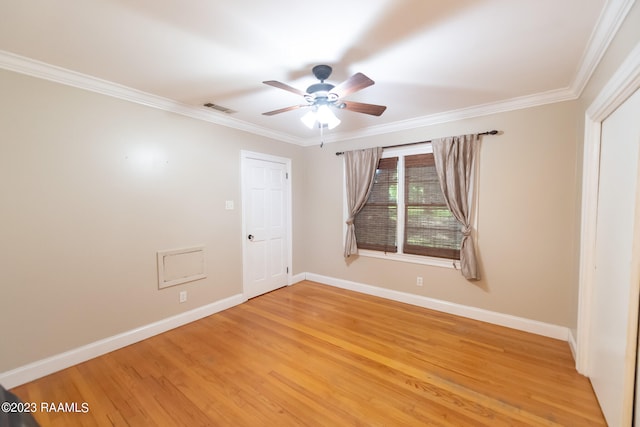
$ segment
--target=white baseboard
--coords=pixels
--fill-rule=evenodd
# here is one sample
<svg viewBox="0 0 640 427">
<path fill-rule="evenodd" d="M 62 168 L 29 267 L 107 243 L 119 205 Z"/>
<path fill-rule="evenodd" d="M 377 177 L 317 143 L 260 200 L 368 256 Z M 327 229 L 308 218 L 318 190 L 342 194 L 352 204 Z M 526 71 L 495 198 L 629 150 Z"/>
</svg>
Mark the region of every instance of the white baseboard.
<svg viewBox="0 0 640 427">
<path fill-rule="evenodd" d="M 186 324 L 238 305 L 246 301 L 241 293 L 217 302 L 110 337 L 89 344 L 78 348 L 37 361 L 0 374 L 0 384 L 9 389 L 124 347 Z M 576 350 L 576 341 L 568 328 L 528 319 L 416 295 L 311 273 L 299 273 L 291 277 L 291 284 L 297 283 L 305 279 L 341 288 L 460 316 L 562 340 L 567 341 L 575 358 Z"/>
<path fill-rule="evenodd" d="M 568 338 L 567 340 L 573 357 L 575 362 L 577 355 L 577 342 L 571 330 L 569 328 L 568 333 Z"/>
<path fill-rule="evenodd" d="M 298 273 L 300 274 L 293 275 L 291 278 L 290 285 L 303 281 L 306 277 L 306 273 Z"/>
<path fill-rule="evenodd" d="M 240 294 L 218 301 L 132 330 L 97 341 L 66 352 L 49 357 L 17 368 L 10 371 L 0 373 L 0 384 L 9 389 L 26 383 L 99 356 L 143 340 L 167 331 L 227 309 L 240 304 L 247 300 Z"/>
<path fill-rule="evenodd" d="M 305 273 L 306 279 L 312 281 L 362 293 L 380 297 L 421 307 L 490 323 L 561 340 L 568 341 L 570 336 L 569 328 L 524 318 L 444 301 L 418 295 L 401 292 L 350 281 L 311 273 Z"/>
</svg>

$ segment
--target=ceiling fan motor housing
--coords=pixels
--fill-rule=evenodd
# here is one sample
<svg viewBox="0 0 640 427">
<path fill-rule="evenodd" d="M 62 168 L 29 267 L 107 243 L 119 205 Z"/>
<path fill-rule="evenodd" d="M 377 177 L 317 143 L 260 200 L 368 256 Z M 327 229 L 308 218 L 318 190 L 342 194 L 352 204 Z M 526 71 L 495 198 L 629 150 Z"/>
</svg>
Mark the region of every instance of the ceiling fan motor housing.
<svg viewBox="0 0 640 427">
<path fill-rule="evenodd" d="M 327 65 L 317 65 L 312 68 L 312 71 L 315 77 L 322 82 L 328 78 L 331 75 L 332 71 L 332 67 L 331 67 Z"/>
<path fill-rule="evenodd" d="M 331 84 L 327 83 L 317 83 L 312 85 L 307 88 L 307 93 L 312 94 L 316 94 L 319 92 L 323 92 L 327 93 L 331 91 L 335 86 Z"/>
</svg>

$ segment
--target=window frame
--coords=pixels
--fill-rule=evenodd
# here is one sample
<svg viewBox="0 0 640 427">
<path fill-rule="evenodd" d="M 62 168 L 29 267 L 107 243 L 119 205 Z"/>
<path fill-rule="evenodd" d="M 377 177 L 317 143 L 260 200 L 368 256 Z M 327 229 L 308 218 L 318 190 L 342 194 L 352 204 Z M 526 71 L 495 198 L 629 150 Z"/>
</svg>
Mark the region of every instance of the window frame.
<svg viewBox="0 0 640 427">
<path fill-rule="evenodd" d="M 401 224 L 397 232 L 397 248 L 398 252 L 394 253 L 365 249 L 358 249 L 359 256 L 432 266 L 455 269 L 460 269 L 460 262 L 459 260 L 422 255 L 417 255 L 402 253 L 405 235 L 405 209 L 404 205 L 405 183 L 404 172 L 398 175 L 398 192 L 397 197 L 398 201 L 402 201 L 402 209 L 398 203 L 397 218 L 398 224 Z M 405 147 L 386 148 L 383 152 L 382 158 L 394 157 L 398 157 L 398 170 L 404 170 L 405 161 L 404 156 L 419 154 L 427 154 L 433 152 L 432 146 L 430 142 L 426 142 Z M 474 199 L 472 209 L 472 234 L 474 242 L 477 242 L 477 200 Z M 343 184 L 343 192 L 344 222 L 348 217 L 346 198 L 346 188 Z M 477 186 L 479 168 L 476 166 L 474 180 Z M 343 229 L 343 242 L 346 235 L 347 228 L 345 223 Z M 343 183 L 346 182 L 343 175 Z"/>
</svg>

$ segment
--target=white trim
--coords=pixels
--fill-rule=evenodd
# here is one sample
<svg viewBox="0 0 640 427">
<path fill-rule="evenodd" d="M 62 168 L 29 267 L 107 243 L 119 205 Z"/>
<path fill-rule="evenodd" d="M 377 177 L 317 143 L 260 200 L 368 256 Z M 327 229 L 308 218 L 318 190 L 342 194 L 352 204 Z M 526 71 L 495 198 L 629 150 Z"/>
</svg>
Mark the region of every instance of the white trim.
<svg viewBox="0 0 640 427">
<path fill-rule="evenodd" d="M 285 133 L 279 132 L 234 118 L 223 113 L 215 112 L 207 108 L 185 104 L 166 98 L 155 95 L 122 85 L 25 57 L 20 56 L 9 52 L 0 50 L 0 69 L 5 69 L 26 75 L 105 95 L 162 110 L 244 131 L 293 144 L 302 145 L 303 140 Z"/>
<path fill-rule="evenodd" d="M 595 255 L 596 221 L 599 174 L 599 163 L 601 139 L 601 123 L 632 94 L 640 87 L 640 41 L 621 65 L 586 111 L 585 118 L 585 132 L 583 170 L 581 239 L 579 277 L 578 328 L 577 336 L 576 369 L 584 375 L 589 375 L 589 360 L 588 355 Z"/>
<path fill-rule="evenodd" d="M 291 164 L 291 159 L 283 157 L 257 152 L 246 150 L 241 150 L 240 152 L 241 158 L 260 160 L 272 162 L 277 163 L 286 164 L 289 168 Z M 289 173 L 292 171 L 288 171 Z"/>
<path fill-rule="evenodd" d="M 569 328 L 568 335 L 568 342 L 574 361 L 576 360 L 577 352 L 577 343 L 572 331 Z"/>
<path fill-rule="evenodd" d="M 189 323 L 236 306 L 246 301 L 242 294 L 237 294 L 216 302 L 119 334 L 4 372 L 0 373 L 0 383 L 6 388 L 12 388 L 116 350 Z M 567 341 L 574 352 L 575 341 L 568 328 L 528 319 L 421 296 L 312 273 L 300 273 L 291 276 L 291 284 L 307 280 L 409 304 L 511 328 L 553 338 Z"/>
<path fill-rule="evenodd" d="M 0 49 L 0 68 L 42 79 L 82 89 L 170 112 L 236 129 L 301 146 L 313 146 L 322 142 L 320 137 L 303 138 L 276 131 L 212 111 L 208 108 L 184 104 L 173 100 L 148 93 L 122 85 L 18 55 Z M 369 127 L 359 131 L 342 133 L 338 132 L 324 135 L 324 142 L 334 142 L 401 131 L 429 125 L 454 121 L 574 99 L 578 97 L 568 88 L 555 90 L 436 114 Z"/>
<path fill-rule="evenodd" d="M 0 384 L 9 389 L 26 383 L 61 370 L 135 343 L 205 317 L 238 305 L 246 301 L 242 295 L 238 294 L 215 302 L 159 321 L 122 333 L 28 364 L 9 371 L 0 373 Z"/>
<path fill-rule="evenodd" d="M 412 129 L 457 121 L 528 108 L 549 104 L 577 99 L 576 95 L 568 88 L 562 88 L 540 93 L 489 103 L 434 114 L 375 126 L 370 126 L 365 129 L 353 132 L 333 133 L 324 136 L 324 142 L 329 143 L 404 131 Z M 318 137 L 311 142 L 307 141 L 307 145 L 314 145 L 320 142 Z"/>
<path fill-rule="evenodd" d="M 636 0 L 609 0 L 606 5 L 592 33 L 587 47 L 581 61 L 581 65 L 576 74 L 571 85 L 571 91 L 579 98 L 616 34 Z"/>
<path fill-rule="evenodd" d="M 290 285 L 292 285 L 300 282 L 306 280 L 306 273 L 298 273 L 300 274 L 293 275 L 291 276 L 291 280 L 289 284 Z"/>
<path fill-rule="evenodd" d="M 600 140 L 601 122 L 590 121 L 588 116 L 585 120 L 585 134 L 583 168 L 581 219 L 581 239 L 579 266 L 579 289 L 576 358 L 576 368 L 582 375 L 588 375 L 588 355 L 587 351 L 590 327 L 590 308 L 592 304 L 593 271 L 595 262 L 595 242 L 599 168 Z"/>
<path fill-rule="evenodd" d="M 328 285 L 340 288 L 388 299 L 459 316 L 481 321 L 565 341 L 569 340 L 569 329 L 565 327 L 492 311 L 431 298 L 388 289 L 336 278 L 306 272 L 306 279 Z"/>
<path fill-rule="evenodd" d="M 358 252 L 358 256 L 368 257 L 388 260 L 409 263 L 425 265 L 443 268 L 456 269 L 460 269 L 460 261 L 458 260 L 417 255 L 400 253 L 387 253 L 373 250 L 359 249 Z"/>
</svg>

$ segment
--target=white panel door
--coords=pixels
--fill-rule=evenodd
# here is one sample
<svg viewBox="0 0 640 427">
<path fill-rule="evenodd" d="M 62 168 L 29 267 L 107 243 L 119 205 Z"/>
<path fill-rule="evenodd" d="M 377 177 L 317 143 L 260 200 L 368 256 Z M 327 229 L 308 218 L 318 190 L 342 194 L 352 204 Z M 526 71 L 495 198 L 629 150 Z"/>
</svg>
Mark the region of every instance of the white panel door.
<svg viewBox="0 0 640 427">
<path fill-rule="evenodd" d="M 252 158 L 243 158 L 243 218 L 245 235 L 243 265 L 245 297 L 251 298 L 284 286 L 288 284 L 289 239 L 287 235 L 289 227 L 288 220 L 288 173 L 286 164 L 278 162 Z"/>
<path fill-rule="evenodd" d="M 612 426 L 631 425 L 636 359 L 638 309 L 638 284 L 632 282 L 638 278 L 634 271 L 637 260 L 633 259 L 633 243 L 634 229 L 638 224 L 636 206 L 640 136 L 640 92 L 639 90 L 602 123 L 599 184 L 596 229 L 595 266 L 589 359 L 589 371 L 592 384 L 608 424 Z"/>
</svg>

